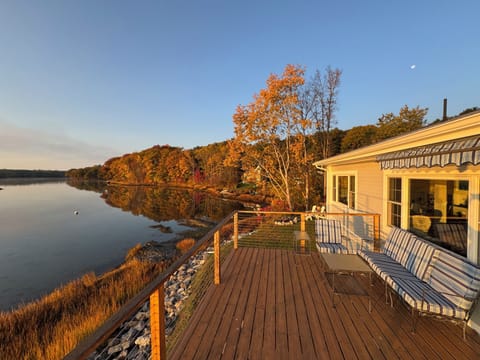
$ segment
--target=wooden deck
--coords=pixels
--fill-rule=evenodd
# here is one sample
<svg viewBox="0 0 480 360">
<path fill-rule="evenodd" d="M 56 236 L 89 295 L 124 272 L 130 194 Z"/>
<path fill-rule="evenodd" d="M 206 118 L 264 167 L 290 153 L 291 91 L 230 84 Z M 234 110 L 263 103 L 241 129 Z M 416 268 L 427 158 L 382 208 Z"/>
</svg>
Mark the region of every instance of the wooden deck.
<svg viewBox="0 0 480 360">
<path fill-rule="evenodd" d="M 335 299 L 336 307 L 332 307 L 331 289 L 324 275 L 321 258 L 316 252 L 310 256 L 296 255 L 291 251 L 266 249 L 240 248 L 230 255 L 222 268 L 222 284 L 211 287 L 194 315 L 183 337 L 172 352 L 170 358 L 179 359 L 366 359 L 480 359 L 480 337 L 472 329 L 467 329 L 467 341 L 463 341 L 461 328 L 451 323 L 420 317 L 415 335 L 411 331 L 411 316 L 406 307 L 397 300 L 393 309 L 384 300 L 384 287 L 380 280 L 374 281 L 372 300 L 379 299 L 372 312 L 368 311 L 368 296 L 343 295 Z M 360 278 L 361 285 L 368 288 L 368 277 Z"/>
</svg>

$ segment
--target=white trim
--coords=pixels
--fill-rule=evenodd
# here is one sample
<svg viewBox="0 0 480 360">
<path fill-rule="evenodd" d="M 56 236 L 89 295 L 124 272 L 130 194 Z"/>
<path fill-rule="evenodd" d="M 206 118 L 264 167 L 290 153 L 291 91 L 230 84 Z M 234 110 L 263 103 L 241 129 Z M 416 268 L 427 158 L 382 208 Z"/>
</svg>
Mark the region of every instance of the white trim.
<svg viewBox="0 0 480 360">
<path fill-rule="evenodd" d="M 336 197 L 333 193 L 333 186 L 330 189 L 330 191 L 327 191 L 327 202 L 328 202 L 337 207 L 343 208 L 346 210 L 355 210 L 358 203 L 358 171 L 341 171 L 337 172 L 326 172 L 330 174 L 330 178 L 332 186 L 333 184 L 333 178 L 336 177 Z M 339 184 L 338 177 L 341 176 L 347 176 L 347 205 L 339 201 L 338 191 L 339 189 Z M 355 189 L 354 200 L 355 206 L 354 208 L 350 208 L 350 176 L 353 176 L 355 179 Z M 330 199 L 328 201 L 328 195 L 330 195 Z M 334 196 L 337 200 L 333 201 Z"/>
<path fill-rule="evenodd" d="M 480 176 L 472 176 L 469 182 L 469 194 L 468 211 L 467 254 L 467 258 L 472 262 L 476 264 L 480 264 L 480 236 L 479 232 L 480 222 Z"/>
<path fill-rule="evenodd" d="M 410 177 L 406 175 L 400 177 L 402 177 L 402 220 L 401 225 L 402 223 L 402 229 L 404 229 L 408 230 L 410 223 L 409 225 L 410 207 L 410 196 L 411 198 L 410 191 Z"/>
</svg>

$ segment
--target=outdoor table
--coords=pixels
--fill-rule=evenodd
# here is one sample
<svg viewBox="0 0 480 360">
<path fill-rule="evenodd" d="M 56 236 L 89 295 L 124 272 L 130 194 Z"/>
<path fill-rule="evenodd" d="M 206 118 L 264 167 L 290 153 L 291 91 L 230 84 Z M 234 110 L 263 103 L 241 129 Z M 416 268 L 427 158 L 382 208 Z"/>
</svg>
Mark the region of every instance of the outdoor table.
<svg viewBox="0 0 480 360">
<path fill-rule="evenodd" d="M 335 307 L 335 295 L 345 294 L 348 295 L 352 295 L 369 296 L 369 311 L 371 311 L 371 304 L 370 291 L 367 291 L 358 281 L 355 277 L 355 274 L 369 274 L 369 286 L 372 282 L 372 270 L 365 261 L 355 254 L 342 254 L 322 253 L 321 256 L 326 266 L 326 272 L 327 282 L 329 279 L 327 274 L 331 274 L 332 299 L 333 307 Z M 349 275 L 349 278 L 342 284 L 336 284 L 335 279 L 340 275 Z"/>
<path fill-rule="evenodd" d="M 311 253 L 311 249 L 310 251 L 311 246 L 310 242 L 311 240 L 309 234 L 305 231 L 294 231 L 293 246 L 294 250 L 297 254 L 308 255 Z"/>
</svg>

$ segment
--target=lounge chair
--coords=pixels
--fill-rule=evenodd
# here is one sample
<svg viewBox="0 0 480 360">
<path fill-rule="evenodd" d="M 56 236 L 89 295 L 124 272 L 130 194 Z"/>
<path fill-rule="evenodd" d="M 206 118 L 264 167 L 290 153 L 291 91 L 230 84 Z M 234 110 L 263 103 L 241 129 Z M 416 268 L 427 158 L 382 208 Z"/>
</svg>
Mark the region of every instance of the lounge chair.
<svg viewBox="0 0 480 360">
<path fill-rule="evenodd" d="M 316 220 L 315 221 L 316 245 L 319 252 L 322 253 L 341 253 L 343 254 L 356 253 L 356 250 L 351 249 L 347 248 L 347 242 L 348 238 L 343 235 L 341 223 L 338 220 L 321 218 Z"/>
</svg>

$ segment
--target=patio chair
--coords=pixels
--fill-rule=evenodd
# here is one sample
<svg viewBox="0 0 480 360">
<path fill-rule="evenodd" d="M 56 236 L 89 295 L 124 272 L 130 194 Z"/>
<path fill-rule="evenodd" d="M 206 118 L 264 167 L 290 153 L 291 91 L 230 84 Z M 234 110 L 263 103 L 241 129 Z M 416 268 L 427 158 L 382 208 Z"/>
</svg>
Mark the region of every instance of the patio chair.
<svg viewBox="0 0 480 360">
<path fill-rule="evenodd" d="M 317 205 L 313 205 L 311 211 L 306 213 L 306 220 L 313 220 L 318 219 L 326 217 L 325 216 L 326 209 L 325 206 L 321 206 L 320 209 Z"/>
<path fill-rule="evenodd" d="M 338 220 L 321 218 L 315 220 L 316 245 L 319 252 L 322 253 L 341 253 L 343 254 L 356 253 L 356 249 L 354 251 L 351 245 L 350 248 L 347 248 L 347 242 L 348 238 L 342 234 L 342 228 L 341 224 Z"/>
</svg>

